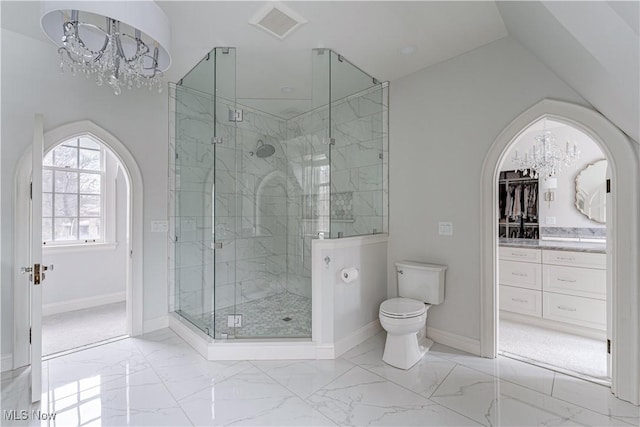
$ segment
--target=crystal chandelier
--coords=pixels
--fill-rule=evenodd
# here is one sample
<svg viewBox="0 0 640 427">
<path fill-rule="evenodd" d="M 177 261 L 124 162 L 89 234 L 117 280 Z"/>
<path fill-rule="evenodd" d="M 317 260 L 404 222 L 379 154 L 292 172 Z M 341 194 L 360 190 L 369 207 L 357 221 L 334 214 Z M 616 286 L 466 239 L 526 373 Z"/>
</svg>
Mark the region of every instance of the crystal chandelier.
<svg viewBox="0 0 640 427">
<path fill-rule="evenodd" d="M 94 80 L 100 87 L 105 83 L 111 86 L 115 94 L 119 95 L 124 87 L 129 89 L 145 87 L 162 91 L 163 87 L 162 77 L 171 62 L 167 49 L 169 31 L 168 20 L 159 7 L 150 1 L 134 2 L 43 2 L 51 10 L 45 11 L 41 20 L 43 29 L 52 40 L 60 46 L 58 50 L 61 58 L 60 71 L 68 70 L 74 75 L 79 73 Z M 165 47 L 158 41 L 163 39 Z M 104 28 L 99 24 L 104 21 Z"/>
<path fill-rule="evenodd" d="M 517 170 L 521 170 L 525 176 L 528 175 L 534 178 L 541 177 L 546 180 L 547 178 L 552 177 L 562 171 L 563 167 L 570 167 L 580 156 L 580 152 L 574 142 L 571 148 L 568 140 L 564 152 L 556 143 L 556 139 L 552 132 L 546 130 L 546 120 L 545 119 L 542 132 L 534 138 L 534 144 L 529 151 L 524 154 L 524 157 L 520 157 L 517 149 L 513 161 L 517 166 Z"/>
</svg>

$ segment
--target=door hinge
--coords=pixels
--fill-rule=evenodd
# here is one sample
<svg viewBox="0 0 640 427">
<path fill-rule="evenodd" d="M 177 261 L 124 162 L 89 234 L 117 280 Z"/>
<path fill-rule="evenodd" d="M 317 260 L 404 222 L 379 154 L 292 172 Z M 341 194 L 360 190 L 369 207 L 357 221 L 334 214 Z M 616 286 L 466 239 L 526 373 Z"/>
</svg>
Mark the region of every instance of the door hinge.
<svg viewBox="0 0 640 427">
<path fill-rule="evenodd" d="M 216 136 L 211 138 L 211 143 L 214 144 L 219 144 L 223 143 L 223 138 L 219 136 Z"/>
<path fill-rule="evenodd" d="M 611 340 L 609 339 L 607 339 L 607 353 L 610 354 L 611 354 Z"/>
<path fill-rule="evenodd" d="M 229 117 L 229 121 L 232 122 L 242 122 L 243 120 L 243 110 L 239 109 L 229 109 L 228 111 Z"/>
<path fill-rule="evenodd" d="M 607 179 L 606 182 L 606 193 L 611 193 L 611 179 Z"/>
<path fill-rule="evenodd" d="M 33 343 L 32 342 L 32 329 L 30 326 L 29 335 L 29 344 Z"/>
<path fill-rule="evenodd" d="M 30 200 L 34 199 L 33 198 L 33 184 L 31 181 L 30 186 Z"/>
</svg>

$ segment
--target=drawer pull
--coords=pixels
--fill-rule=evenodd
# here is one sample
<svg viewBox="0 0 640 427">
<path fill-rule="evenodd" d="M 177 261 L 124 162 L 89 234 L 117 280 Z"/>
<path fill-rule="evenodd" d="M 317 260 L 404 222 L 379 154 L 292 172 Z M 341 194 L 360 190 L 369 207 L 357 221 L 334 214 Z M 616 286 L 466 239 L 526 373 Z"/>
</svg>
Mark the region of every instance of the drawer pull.
<svg viewBox="0 0 640 427">
<path fill-rule="evenodd" d="M 574 279 L 569 279 L 557 278 L 558 281 L 563 282 L 574 283 L 577 281 Z"/>
<path fill-rule="evenodd" d="M 521 277 L 528 277 L 528 274 L 522 273 L 520 273 L 512 272 L 511 275 Z"/>
<path fill-rule="evenodd" d="M 528 302 L 528 300 L 519 298 L 511 298 L 511 300 L 515 302 L 524 303 Z"/>
<path fill-rule="evenodd" d="M 571 257 L 557 256 L 556 259 L 561 260 L 571 261 L 575 261 L 575 257 Z"/>
<path fill-rule="evenodd" d="M 558 309 L 566 311 L 575 312 L 576 310 L 577 309 L 572 307 L 566 306 L 557 306 Z"/>
</svg>

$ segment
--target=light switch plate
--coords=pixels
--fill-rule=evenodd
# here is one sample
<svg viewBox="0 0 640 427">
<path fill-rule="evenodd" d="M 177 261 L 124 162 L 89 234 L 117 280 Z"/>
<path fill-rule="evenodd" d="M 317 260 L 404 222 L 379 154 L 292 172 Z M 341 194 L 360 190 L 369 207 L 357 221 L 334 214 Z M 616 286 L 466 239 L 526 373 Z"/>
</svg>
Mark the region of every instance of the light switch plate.
<svg viewBox="0 0 640 427">
<path fill-rule="evenodd" d="M 453 223 L 451 222 L 439 222 L 439 235 L 450 236 L 454 235 L 453 234 Z"/>
<path fill-rule="evenodd" d="M 151 232 L 167 232 L 168 230 L 168 221 L 166 220 L 152 220 L 151 223 Z"/>
</svg>

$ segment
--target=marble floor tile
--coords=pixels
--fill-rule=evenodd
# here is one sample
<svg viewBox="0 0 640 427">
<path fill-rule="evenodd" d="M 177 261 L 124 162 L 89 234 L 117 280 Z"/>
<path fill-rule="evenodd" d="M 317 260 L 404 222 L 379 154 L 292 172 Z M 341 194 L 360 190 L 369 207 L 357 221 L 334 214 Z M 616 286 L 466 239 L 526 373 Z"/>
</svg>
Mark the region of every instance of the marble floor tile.
<svg viewBox="0 0 640 427">
<path fill-rule="evenodd" d="M 150 366 L 138 349 L 130 339 L 126 339 L 48 360 L 48 373 L 49 389 L 55 392 L 57 398 L 62 397 L 67 393 L 73 394 L 80 390 L 95 387 L 96 382 L 103 383 L 121 378 L 146 369 Z"/>
<path fill-rule="evenodd" d="M 417 394 L 403 388 L 391 382 L 360 367 L 354 367 L 345 374 L 312 395 L 308 400 L 316 408 L 339 425 L 432 425 L 436 426 L 453 425 L 457 426 L 466 425 L 479 425 L 470 419 L 460 415 Z"/>
<path fill-rule="evenodd" d="M 179 426 L 192 425 L 176 401 L 162 384 L 160 379 L 150 367 L 142 371 L 133 373 L 106 383 L 98 384 L 92 388 L 78 391 L 74 394 L 59 398 L 55 397 L 51 399 L 51 410 L 57 414 L 52 426 L 77 426 L 98 423 L 104 425 L 131 426 L 129 425 Z"/>
<path fill-rule="evenodd" d="M 552 396 L 559 399 L 591 410 L 607 416 L 612 416 L 635 426 L 640 425 L 640 407 L 616 398 L 611 392 L 610 388 L 597 384 L 584 381 L 577 378 L 557 373 L 554 384 Z"/>
<path fill-rule="evenodd" d="M 195 426 L 241 425 L 256 426 L 266 425 L 273 426 L 283 426 L 287 425 L 296 426 L 334 425 L 331 421 L 297 396 L 258 369 L 253 367 L 215 384 L 209 388 L 188 397 L 179 402 Z"/>
<path fill-rule="evenodd" d="M 251 362 L 257 367 L 279 383 L 293 392 L 302 398 L 306 398 L 354 366 L 351 362 L 339 358 L 334 360 L 283 360 L 257 361 Z"/>
<path fill-rule="evenodd" d="M 381 361 L 385 338 L 384 332 L 372 337 L 335 360 L 221 361 L 207 361 L 171 330 L 165 329 L 138 337 L 118 341 L 59 357 L 43 362 L 43 400 L 32 406 L 30 399 L 30 368 L 24 368 L 2 373 L 1 402 L 2 410 L 56 412 L 56 420 L 42 422 L 30 416 L 27 420 L 1 419 L 0 424 L 13 426 L 136 425 L 266 425 L 379 425 L 398 426 L 421 425 L 494 425 L 498 426 L 539 425 L 640 425 L 640 408 L 613 397 L 608 388 L 502 357 L 492 360 L 484 359 L 438 344 L 410 370 L 399 370 Z"/>
<path fill-rule="evenodd" d="M 458 365 L 432 395 L 431 399 L 482 424 L 490 426 L 571 425 L 597 426 L 612 425 L 624 425 L 624 422 L 600 414 L 509 382 L 503 381 L 496 377 L 462 366 Z"/>
<path fill-rule="evenodd" d="M 449 360 L 456 363 L 493 376 L 498 377 L 502 380 L 514 383 L 533 390 L 549 395 L 551 394 L 555 374 L 553 371 L 507 357 L 499 357 L 494 359 L 484 358 L 469 354 L 455 354 L 447 360 Z"/>
<path fill-rule="evenodd" d="M 241 361 L 208 361 L 203 358 L 199 360 L 181 365 L 154 367 L 155 371 L 176 400 L 182 399 L 197 392 L 211 387 L 217 383 L 227 378 L 252 367 L 249 362 Z"/>
</svg>

